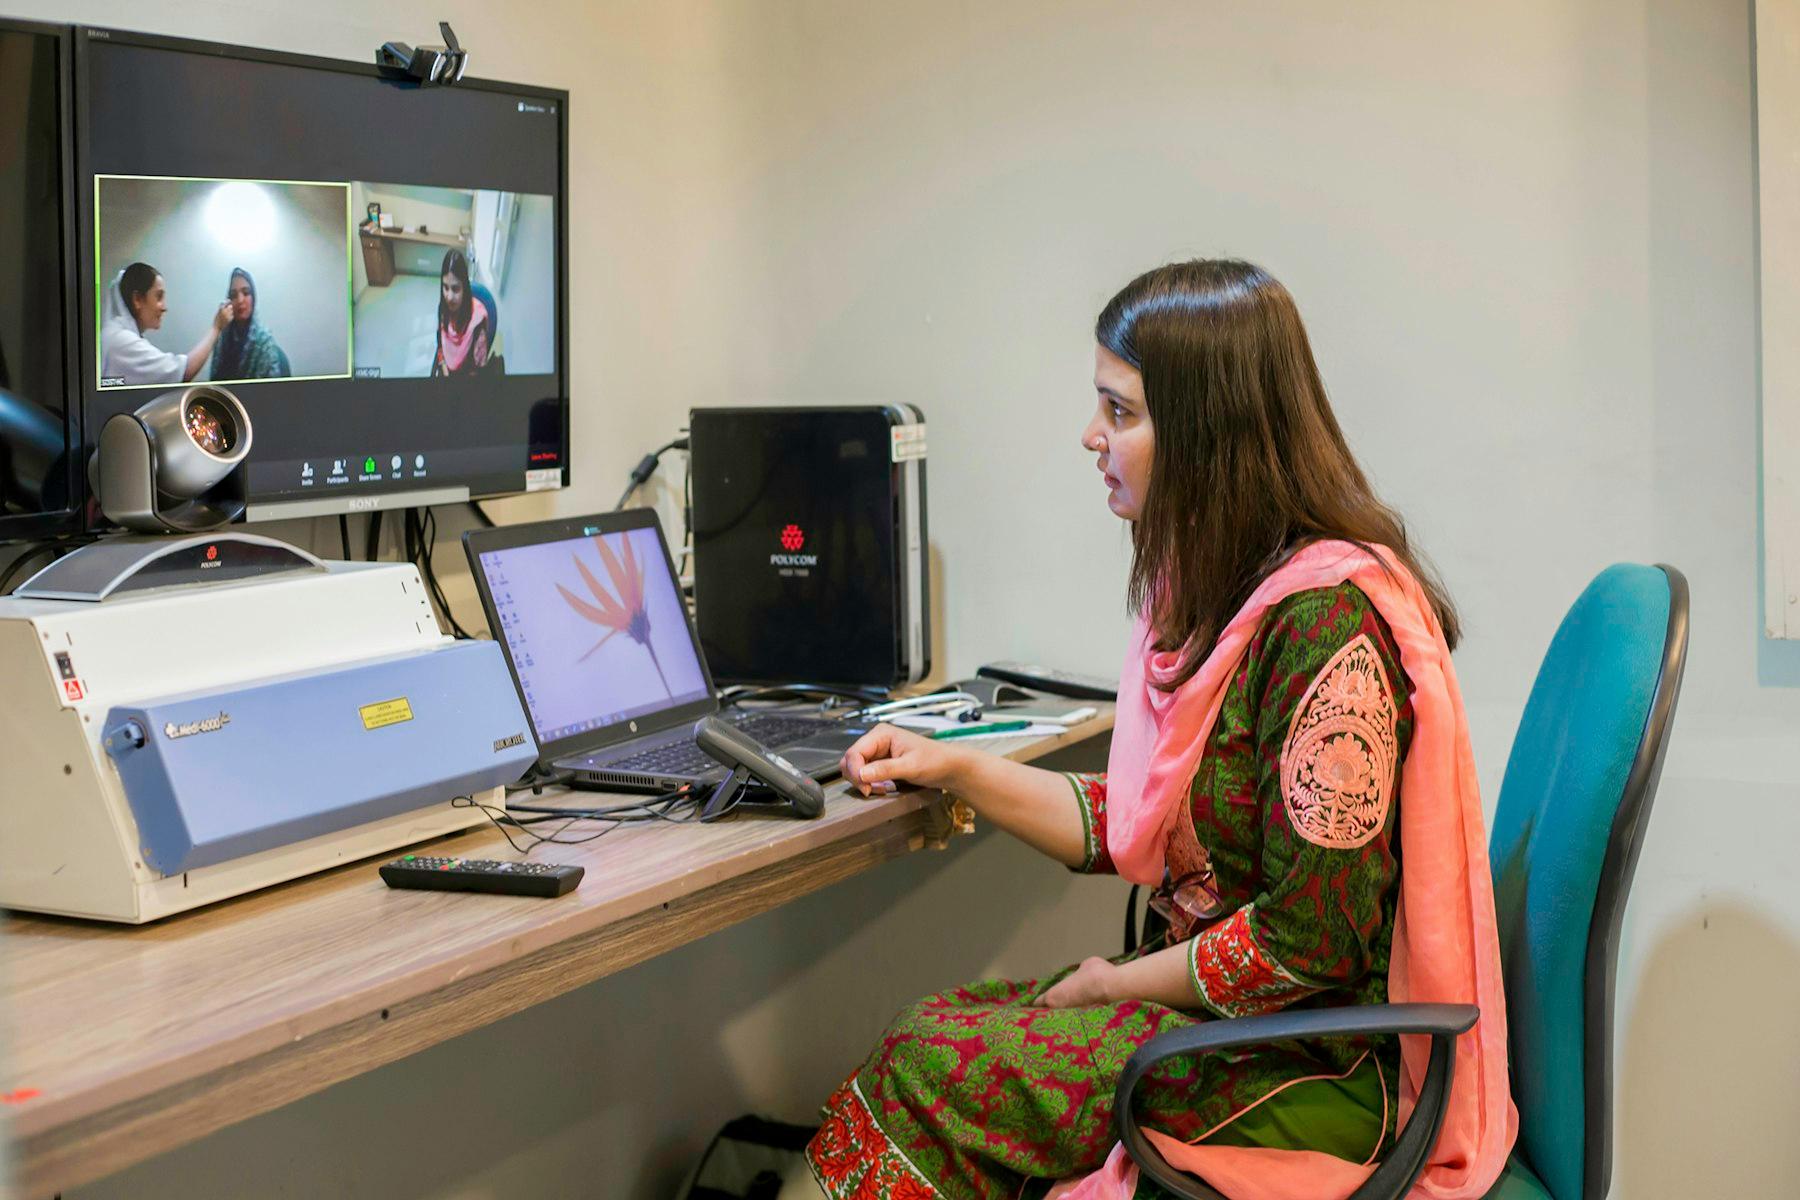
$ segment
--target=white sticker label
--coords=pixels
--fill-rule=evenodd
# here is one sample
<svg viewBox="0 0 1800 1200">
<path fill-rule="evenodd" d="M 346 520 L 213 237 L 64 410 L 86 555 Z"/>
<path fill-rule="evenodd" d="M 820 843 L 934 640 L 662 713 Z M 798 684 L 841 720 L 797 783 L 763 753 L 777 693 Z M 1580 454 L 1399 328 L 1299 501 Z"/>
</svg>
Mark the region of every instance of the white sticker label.
<svg viewBox="0 0 1800 1200">
<path fill-rule="evenodd" d="M 927 457 L 927 425 L 921 424 L 896 426 L 891 429 L 891 451 L 892 461 L 896 463 L 914 460 L 921 460 Z"/>
<path fill-rule="evenodd" d="M 547 469 L 531 469 L 526 472 L 526 492 L 561 489 L 562 483 L 562 475 L 560 467 Z"/>
</svg>

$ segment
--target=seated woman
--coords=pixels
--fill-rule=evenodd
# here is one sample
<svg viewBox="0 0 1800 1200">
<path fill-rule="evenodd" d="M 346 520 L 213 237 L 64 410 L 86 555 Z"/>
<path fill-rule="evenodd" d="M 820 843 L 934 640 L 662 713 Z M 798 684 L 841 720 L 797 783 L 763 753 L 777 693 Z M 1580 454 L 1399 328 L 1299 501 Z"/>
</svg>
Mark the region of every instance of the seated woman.
<svg viewBox="0 0 1800 1200">
<path fill-rule="evenodd" d="M 224 330 L 213 353 L 209 378 L 217 382 L 291 377 L 291 370 L 287 356 L 260 320 L 257 311 L 257 294 L 255 282 L 247 269 L 233 268 L 228 283 L 228 301 L 232 319 Z"/>
<path fill-rule="evenodd" d="M 487 365 L 490 346 L 489 314 L 486 307 L 471 289 L 469 268 L 466 256 L 459 249 L 446 252 L 441 272 L 437 332 L 437 347 L 432 368 L 433 377 L 477 372 Z"/>
<path fill-rule="evenodd" d="M 1327 400 L 1294 300 L 1276 280 L 1247 262 L 1204 260 L 1156 269 L 1131 282 L 1097 320 L 1096 413 L 1081 437 L 1107 484 L 1109 509 L 1132 526 L 1130 593 L 1138 627 L 1124 666 L 1108 774 L 1064 776 L 884 726 L 870 732 L 846 754 L 844 775 L 866 795 L 903 783 L 948 790 L 994 824 L 1068 867 L 1151 883 L 1167 929 L 1133 955 L 1090 959 L 1038 980 L 976 982 L 908 1006 L 824 1108 L 825 1122 L 806 1152 L 813 1180 L 790 1179 L 782 1196 L 1010 1200 L 1080 1176 L 1058 1195 L 1119 1198 L 1161 1195 L 1114 1146 L 1113 1096 L 1127 1057 L 1159 1034 L 1206 1020 L 1416 997 L 1480 1004 L 1482 1019 L 1461 1041 L 1449 1115 L 1425 1177 L 1438 1195 L 1480 1195 L 1501 1172 L 1516 1126 L 1507 1085 L 1498 949 L 1479 798 L 1449 655 L 1459 630 L 1452 603 L 1351 455 Z M 1419 1048 L 1373 1036 L 1275 1044 L 1165 1063 L 1139 1087 L 1139 1118 L 1170 1162 L 1193 1171 L 1225 1164 L 1271 1200 L 1347 1195 L 1393 1142 L 1397 1115 L 1421 1079 Z"/>
<path fill-rule="evenodd" d="M 230 303 L 220 304 L 206 333 L 186 354 L 162 350 L 149 341 L 145 334 L 160 328 L 168 306 L 164 278 L 153 266 L 138 261 L 116 275 L 102 294 L 103 314 L 101 337 L 103 385 L 176 384 L 192 381 L 206 364 L 220 332 L 231 319 Z"/>
</svg>

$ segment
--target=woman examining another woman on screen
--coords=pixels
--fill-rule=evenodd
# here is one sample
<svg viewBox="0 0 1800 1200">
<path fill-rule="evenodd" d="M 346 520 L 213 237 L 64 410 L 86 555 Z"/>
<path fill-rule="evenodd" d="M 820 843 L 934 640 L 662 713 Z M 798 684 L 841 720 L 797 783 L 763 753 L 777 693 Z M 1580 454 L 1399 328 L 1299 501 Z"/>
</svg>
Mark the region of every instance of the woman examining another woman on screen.
<svg viewBox="0 0 1800 1200">
<path fill-rule="evenodd" d="M 137 261 L 118 274 L 102 295 L 105 307 L 101 337 L 103 385 L 124 386 L 143 384 L 178 384 L 192 381 L 206 364 L 220 333 L 233 318 L 229 302 L 220 305 L 203 337 L 186 354 L 160 349 L 144 335 L 160 328 L 168 306 L 164 278 L 152 265 Z"/>
<path fill-rule="evenodd" d="M 459 249 L 446 252 L 442 268 L 437 331 L 437 347 L 432 369 L 433 377 L 476 372 L 486 366 L 490 351 L 491 316 L 485 304 L 472 291 L 467 257 Z"/>
<path fill-rule="evenodd" d="M 239 266 L 231 272 L 228 285 L 228 303 L 231 319 L 218 340 L 212 355 L 210 378 L 214 381 L 228 381 L 291 377 L 290 365 L 286 354 L 261 322 L 257 312 L 257 294 L 254 280 L 247 270 Z"/>
</svg>

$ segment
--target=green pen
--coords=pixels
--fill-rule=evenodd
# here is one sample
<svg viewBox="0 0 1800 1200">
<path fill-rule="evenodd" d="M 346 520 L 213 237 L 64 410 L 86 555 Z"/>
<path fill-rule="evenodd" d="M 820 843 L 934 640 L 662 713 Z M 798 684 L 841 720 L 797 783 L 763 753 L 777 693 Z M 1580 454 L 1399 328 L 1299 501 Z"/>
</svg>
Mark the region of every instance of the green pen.
<svg viewBox="0 0 1800 1200">
<path fill-rule="evenodd" d="M 982 734 L 995 734 L 1019 731 L 1029 728 L 1032 722 L 1028 720 L 1007 720 L 985 723 L 976 723 L 935 731 L 930 735 L 933 740 L 945 740 Z"/>
</svg>

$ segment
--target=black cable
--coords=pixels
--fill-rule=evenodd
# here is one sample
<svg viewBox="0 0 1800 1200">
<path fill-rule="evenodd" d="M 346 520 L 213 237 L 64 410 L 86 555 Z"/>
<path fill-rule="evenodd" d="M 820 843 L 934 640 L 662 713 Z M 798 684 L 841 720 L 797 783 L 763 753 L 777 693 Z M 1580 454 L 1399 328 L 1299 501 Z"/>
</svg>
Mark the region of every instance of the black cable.
<svg viewBox="0 0 1800 1200">
<path fill-rule="evenodd" d="M 737 705 L 749 701 L 768 699 L 798 699 L 811 698 L 852 700 L 859 704 L 878 703 L 888 700 L 890 693 L 882 688 L 796 682 L 787 684 L 764 686 L 739 685 L 724 689 L 720 695 L 721 702 L 728 705 Z"/>
<path fill-rule="evenodd" d="M 595 808 L 572 808 L 549 805 L 523 804 L 507 804 L 508 811 L 550 817 L 571 817 L 590 820 L 621 821 L 629 823 L 653 820 L 669 820 L 668 812 L 691 805 L 697 797 L 691 786 L 638 801 Z"/>
<path fill-rule="evenodd" d="M 40 543 L 29 546 L 15 558 L 0 577 L 0 595 L 8 594 L 11 585 L 15 577 L 21 574 L 21 568 L 35 559 L 46 550 L 52 547 Z"/>
<path fill-rule="evenodd" d="M 527 791 L 539 794 L 546 788 L 566 785 L 574 779 L 575 772 L 571 770 L 549 772 L 545 772 L 534 766 L 531 771 L 517 783 L 507 786 L 506 790 L 509 795 Z"/>
<path fill-rule="evenodd" d="M 480 523 L 487 528 L 496 528 L 496 523 L 477 500 L 470 500 L 468 504 L 470 509 Z"/>
<path fill-rule="evenodd" d="M 94 534 L 76 534 L 41 540 L 30 544 L 9 564 L 4 573 L 0 573 L 0 595 L 9 594 L 14 579 L 23 573 L 22 568 L 31 561 L 47 551 L 52 554 L 52 561 L 71 551 L 98 540 Z"/>
<path fill-rule="evenodd" d="M 437 578 L 434 567 L 433 554 L 437 533 L 435 510 L 426 506 L 420 525 L 417 553 L 411 560 L 419 569 L 432 599 L 456 638 L 469 641 L 472 636 L 458 621 Z"/>
<path fill-rule="evenodd" d="M 439 580 L 436 572 L 434 555 L 437 538 L 437 522 L 434 510 L 429 510 L 428 538 L 424 547 L 424 557 L 432 588 L 436 595 L 441 608 L 456 637 L 463 640 L 472 640 L 473 636 L 457 619 Z"/>
<path fill-rule="evenodd" d="M 367 522 L 365 559 L 371 562 L 378 561 L 380 553 L 380 541 L 384 514 L 380 511 L 376 511 L 370 514 Z"/>
<path fill-rule="evenodd" d="M 673 449 L 687 450 L 689 446 L 688 438 L 680 436 L 643 457 L 630 474 L 628 483 L 615 506 L 615 511 L 624 509 L 634 493 L 644 484 L 657 469 L 662 455 Z"/>
<path fill-rule="evenodd" d="M 573 819 L 565 823 L 562 829 L 548 837 L 534 833 L 512 818 L 504 810 L 496 809 L 465 796 L 452 799 L 452 807 L 472 807 L 480 809 L 502 833 L 515 852 L 528 856 L 537 845 L 548 843 L 564 845 L 573 845 L 594 840 L 616 831 L 619 825 L 611 824 L 597 833 L 582 838 L 566 839 L 559 836 L 573 823 Z M 532 840 L 522 847 L 515 839 L 508 825 L 518 830 Z"/>
<path fill-rule="evenodd" d="M 615 831 L 626 824 L 660 820 L 676 823 L 690 823 L 695 817 L 671 817 L 661 809 L 677 807 L 693 808 L 697 811 L 697 799 L 684 789 L 679 793 L 671 793 L 636 804 L 617 806 L 617 812 L 611 809 L 585 810 L 519 808 L 518 811 L 545 813 L 532 819 L 521 820 L 508 811 L 479 802 L 468 796 L 457 796 L 451 801 L 452 807 L 478 807 L 502 833 L 516 852 L 527 855 L 539 844 L 576 845 L 590 842 Z M 605 823 L 607 827 L 596 833 L 576 838 L 563 837 L 568 828 L 577 820 L 593 820 Z M 527 826 L 563 820 L 561 828 L 547 836 L 535 832 Z M 514 838 L 510 826 L 532 841 L 522 847 Z M 647 810 L 641 814 L 626 815 L 625 810 Z"/>
<path fill-rule="evenodd" d="M 342 556 L 345 561 L 349 561 L 352 557 L 348 519 L 347 514 L 338 514 L 342 547 Z"/>
</svg>

